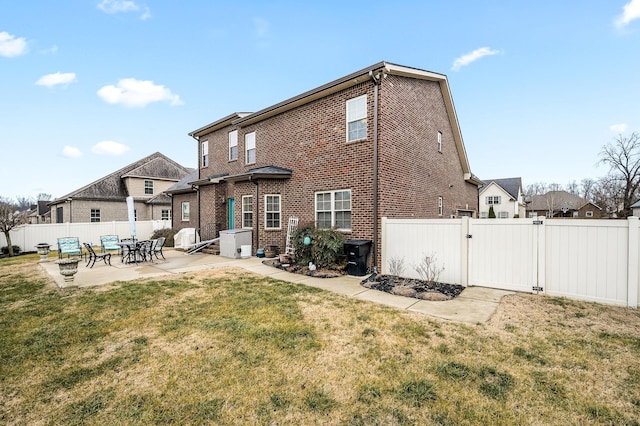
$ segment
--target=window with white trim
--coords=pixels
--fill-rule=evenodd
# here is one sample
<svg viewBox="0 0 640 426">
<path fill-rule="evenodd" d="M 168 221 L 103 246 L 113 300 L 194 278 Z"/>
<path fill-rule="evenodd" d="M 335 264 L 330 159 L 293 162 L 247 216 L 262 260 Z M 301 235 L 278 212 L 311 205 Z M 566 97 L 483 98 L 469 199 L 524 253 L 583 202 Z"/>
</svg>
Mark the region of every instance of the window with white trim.
<svg viewBox="0 0 640 426">
<path fill-rule="evenodd" d="M 531 218 L 536 218 L 537 216 L 537 212 L 533 211 L 531 211 L 530 213 L 529 211 L 528 217 Z"/>
<path fill-rule="evenodd" d="M 189 221 L 190 215 L 190 207 L 189 202 L 182 202 L 181 209 L 181 217 L 182 221 Z"/>
<path fill-rule="evenodd" d="M 487 196 L 485 199 L 485 204 L 488 205 L 496 205 L 501 204 L 501 196 Z"/>
<path fill-rule="evenodd" d="M 499 211 L 497 215 L 498 218 L 505 219 L 509 218 L 509 212 L 505 211 Z"/>
<path fill-rule="evenodd" d="M 153 195 L 154 191 L 154 182 L 151 180 L 145 180 L 144 183 L 144 191 L 145 195 Z"/>
<path fill-rule="evenodd" d="M 572 213 L 572 217 L 574 218 L 578 218 L 579 216 L 579 212 L 577 211 L 573 211 Z"/>
<path fill-rule="evenodd" d="M 281 229 L 281 195 L 265 195 L 265 229 Z"/>
<path fill-rule="evenodd" d="M 443 198 L 444 197 L 440 196 L 438 198 L 438 215 L 441 216 L 443 215 Z"/>
<path fill-rule="evenodd" d="M 91 209 L 90 214 L 90 222 L 100 222 L 101 220 L 101 213 L 100 209 Z"/>
<path fill-rule="evenodd" d="M 480 213 L 480 219 L 487 219 L 488 217 L 488 212 L 484 211 L 483 211 L 481 212 Z"/>
<path fill-rule="evenodd" d="M 351 190 L 338 190 L 334 191 L 317 192 L 315 196 L 316 226 L 321 229 L 334 228 L 345 231 L 351 230 Z"/>
<path fill-rule="evenodd" d="M 232 130 L 234 131 L 229 132 L 228 137 L 229 160 L 230 161 L 237 160 L 238 158 L 238 134 L 237 130 Z"/>
<path fill-rule="evenodd" d="M 366 138 L 367 134 L 367 95 L 363 95 L 353 99 L 347 100 L 346 105 L 347 129 L 347 142 L 355 141 Z"/>
<path fill-rule="evenodd" d="M 588 217 L 593 217 L 593 211 L 586 211 L 585 216 Z"/>
<path fill-rule="evenodd" d="M 245 164 L 254 164 L 256 161 L 256 135 L 254 131 L 245 135 Z"/>
<path fill-rule="evenodd" d="M 170 220 L 170 210 L 164 209 L 162 210 L 161 211 L 161 220 Z"/>
<path fill-rule="evenodd" d="M 437 148 L 439 152 L 442 152 L 442 132 L 438 131 L 437 136 Z"/>
<path fill-rule="evenodd" d="M 208 147 L 208 141 L 205 141 L 201 143 L 201 167 L 203 167 L 203 168 L 208 166 L 208 158 L 209 154 Z"/>
<path fill-rule="evenodd" d="M 253 196 L 242 196 L 242 228 L 253 228 Z"/>
</svg>

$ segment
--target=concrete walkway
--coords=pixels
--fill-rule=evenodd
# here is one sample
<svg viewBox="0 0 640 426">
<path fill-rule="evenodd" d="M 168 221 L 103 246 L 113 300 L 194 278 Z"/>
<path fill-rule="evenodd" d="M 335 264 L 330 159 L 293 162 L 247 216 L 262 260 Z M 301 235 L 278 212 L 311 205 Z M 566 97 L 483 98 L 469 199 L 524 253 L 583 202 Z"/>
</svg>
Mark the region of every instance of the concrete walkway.
<svg viewBox="0 0 640 426">
<path fill-rule="evenodd" d="M 149 278 L 223 267 L 238 267 L 253 273 L 284 281 L 303 284 L 355 298 L 444 319 L 468 323 L 480 323 L 488 321 L 504 295 L 513 294 L 512 292 L 481 287 L 468 287 L 455 299 L 448 301 L 428 301 L 393 295 L 380 291 L 368 289 L 359 284 L 364 277 L 345 276 L 334 278 L 316 278 L 287 272 L 262 263 L 263 259 L 255 257 L 244 259 L 231 259 L 218 256 L 199 253 L 188 255 L 183 252 L 169 249 L 164 252 L 166 259 L 152 263 L 122 264 L 119 256 L 112 256 L 111 267 L 100 261 L 92 268 L 87 268 L 84 260 L 79 263 L 78 272 L 74 277 L 73 285 L 81 288 L 101 285 L 116 281 L 127 281 L 143 278 Z M 54 280 L 59 287 L 63 288 L 69 286 L 64 280 L 54 259 L 39 264 Z"/>
</svg>

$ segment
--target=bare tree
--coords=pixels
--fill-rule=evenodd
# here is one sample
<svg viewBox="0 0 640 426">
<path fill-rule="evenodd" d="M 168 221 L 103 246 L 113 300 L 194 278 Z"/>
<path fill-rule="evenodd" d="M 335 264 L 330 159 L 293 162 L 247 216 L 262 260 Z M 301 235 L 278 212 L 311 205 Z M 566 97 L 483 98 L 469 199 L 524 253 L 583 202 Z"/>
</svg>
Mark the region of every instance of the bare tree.
<svg viewBox="0 0 640 426">
<path fill-rule="evenodd" d="M 579 186 L 576 180 L 573 180 L 566 185 L 566 191 L 573 195 L 580 196 Z"/>
<path fill-rule="evenodd" d="M 604 177 L 595 182 L 591 191 L 591 197 L 590 201 L 603 209 L 608 217 L 619 217 L 623 202 L 624 189 L 622 186 L 620 181 L 616 179 L 611 179 L 608 177 Z"/>
<path fill-rule="evenodd" d="M 605 164 L 610 167 L 608 179 L 619 181 L 623 188 L 622 205 L 622 209 L 619 214 L 622 218 L 631 215 L 631 205 L 636 201 L 637 197 L 638 189 L 640 185 L 640 134 L 634 131 L 630 136 L 626 137 L 621 134 L 617 137 L 613 143 L 609 143 L 604 146 L 600 154 L 600 159 L 599 163 Z"/>
<path fill-rule="evenodd" d="M 15 207 L 20 211 L 25 211 L 31 208 L 35 203 L 35 201 L 30 197 L 16 197 L 16 202 L 14 206 Z"/>
<path fill-rule="evenodd" d="M 581 180 L 580 185 L 580 191 L 581 191 L 579 195 L 588 200 L 589 201 L 593 202 L 593 195 L 592 193 L 594 188 L 596 184 L 596 181 L 590 178 L 585 178 Z"/>
<path fill-rule="evenodd" d="M 563 190 L 563 186 L 560 184 L 556 183 L 552 183 L 548 185 L 548 191 L 561 191 Z"/>
<path fill-rule="evenodd" d="M 4 233 L 7 243 L 9 256 L 14 256 L 13 247 L 11 240 L 10 231 L 17 226 L 26 222 L 26 216 L 22 214 L 17 210 L 17 206 L 9 200 L 4 198 L 0 197 L 0 230 Z"/>
<path fill-rule="evenodd" d="M 52 197 L 52 195 L 51 194 L 43 193 L 39 193 L 37 197 L 37 201 L 50 201 Z"/>
<path fill-rule="evenodd" d="M 546 193 L 548 189 L 547 188 L 547 184 L 543 182 L 535 182 L 535 183 L 527 185 L 525 189 L 524 193 L 527 198 L 529 198 L 534 195 L 542 195 Z"/>
</svg>

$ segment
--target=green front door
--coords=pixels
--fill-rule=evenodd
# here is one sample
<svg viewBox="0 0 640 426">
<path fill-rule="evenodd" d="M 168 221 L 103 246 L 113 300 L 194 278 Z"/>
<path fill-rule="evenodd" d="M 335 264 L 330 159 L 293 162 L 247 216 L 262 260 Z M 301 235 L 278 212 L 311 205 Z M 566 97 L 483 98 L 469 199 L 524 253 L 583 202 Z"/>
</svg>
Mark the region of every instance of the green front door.
<svg viewBox="0 0 640 426">
<path fill-rule="evenodd" d="M 229 223 L 228 229 L 233 229 L 235 228 L 234 217 L 234 211 L 235 199 L 233 198 L 229 198 L 228 201 L 228 225 Z"/>
</svg>

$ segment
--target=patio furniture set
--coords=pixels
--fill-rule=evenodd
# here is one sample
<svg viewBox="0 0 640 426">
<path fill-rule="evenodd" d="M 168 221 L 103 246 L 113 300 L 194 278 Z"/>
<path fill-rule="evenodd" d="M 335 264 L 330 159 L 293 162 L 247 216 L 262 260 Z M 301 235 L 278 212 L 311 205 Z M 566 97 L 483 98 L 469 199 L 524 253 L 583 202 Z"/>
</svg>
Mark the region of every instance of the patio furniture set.
<svg viewBox="0 0 640 426">
<path fill-rule="evenodd" d="M 101 252 L 96 252 L 91 243 L 84 243 L 80 244 L 79 238 L 75 237 L 66 237 L 58 239 L 58 258 L 62 260 L 65 254 L 67 258 L 76 257 L 87 260 L 86 266 L 92 268 L 99 259 L 107 265 L 111 265 L 111 256 L 114 251 L 121 256 L 121 262 L 126 263 L 153 262 L 154 257 L 159 260 L 160 258 L 165 259 L 164 255 L 162 251 L 165 243 L 165 237 L 161 237 L 153 240 L 137 240 L 134 238 L 128 238 L 120 240 L 117 235 L 106 235 L 100 237 Z"/>
</svg>

